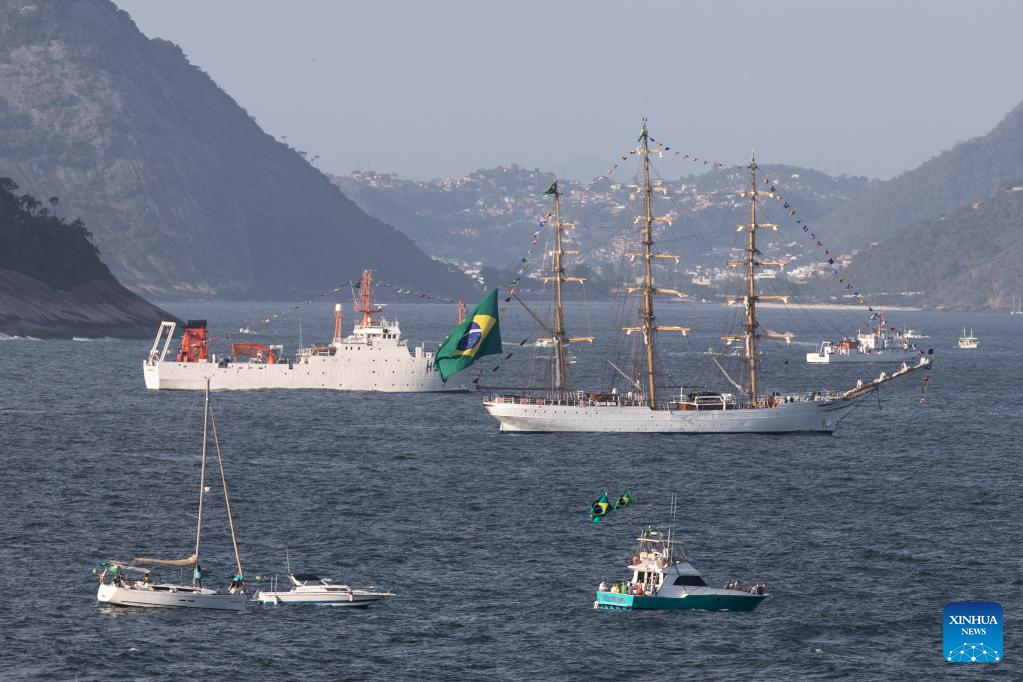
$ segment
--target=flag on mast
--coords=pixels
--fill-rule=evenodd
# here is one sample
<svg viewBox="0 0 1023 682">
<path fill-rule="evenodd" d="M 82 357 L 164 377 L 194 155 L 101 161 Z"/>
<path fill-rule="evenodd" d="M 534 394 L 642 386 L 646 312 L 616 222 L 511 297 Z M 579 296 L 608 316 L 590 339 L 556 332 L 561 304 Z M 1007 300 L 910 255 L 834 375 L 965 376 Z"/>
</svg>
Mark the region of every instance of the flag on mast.
<svg viewBox="0 0 1023 682">
<path fill-rule="evenodd" d="M 502 348 L 497 301 L 497 290 L 495 289 L 479 303 L 460 325 L 453 330 L 439 348 L 435 360 L 435 366 L 443 382 L 459 371 L 471 365 L 482 356 L 502 353 Z"/>
</svg>

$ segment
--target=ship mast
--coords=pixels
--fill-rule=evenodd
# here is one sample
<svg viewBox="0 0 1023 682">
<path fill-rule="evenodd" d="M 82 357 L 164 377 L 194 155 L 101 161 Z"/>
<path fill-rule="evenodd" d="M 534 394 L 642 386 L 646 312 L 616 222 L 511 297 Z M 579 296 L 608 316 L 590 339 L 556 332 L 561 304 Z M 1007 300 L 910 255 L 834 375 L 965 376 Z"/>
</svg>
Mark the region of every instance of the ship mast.
<svg viewBox="0 0 1023 682">
<path fill-rule="evenodd" d="M 750 209 L 751 218 L 748 233 L 746 261 L 747 279 L 744 330 L 747 357 L 749 366 L 750 398 L 754 406 L 757 404 L 758 391 L 757 362 L 757 333 L 756 304 L 757 300 L 755 282 L 755 277 L 757 265 L 756 233 L 757 229 L 756 172 L 757 168 L 754 155 L 751 160 L 750 169 L 751 194 Z"/>
<path fill-rule="evenodd" d="M 642 331 L 644 337 L 647 384 L 647 405 L 653 409 L 657 406 L 654 334 L 658 331 L 676 331 L 688 334 L 688 328 L 673 326 L 655 326 L 654 299 L 655 294 L 670 294 L 681 298 L 685 295 L 675 290 L 657 288 L 654 283 L 652 266 L 655 259 L 672 259 L 678 264 L 680 256 L 658 253 L 654 252 L 653 227 L 654 222 L 670 222 L 670 218 L 653 216 L 652 197 L 654 191 L 664 189 L 652 187 L 650 180 L 649 137 L 646 125 L 648 119 L 644 118 L 639 140 L 641 144 L 638 150 L 643 159 L 643 183 L 640 189 L 644 198 L 644 215 L 637 218 L 643 225 L 643 251 L 639 253 L 629 253 L 630 258 L 642 257 L 644 270 L 643 286 L 638 288 L 629 288 L 629 292 L 642 291 L 643 305 L 641 316 L 642 326 L 625 328 L 625 332 Z"/>
<path fill-rule="evenodd" d="M 568 383 L 565 356 L 565 334 L 563 304 L 563 285 L 564 277 L 563 254 L 563 227 L 560 206 L 560 193 L 555 182 L 554 188 L 555 210 L 555 248 L 553 252 L 553 266 L 555 286 L 555 299 L 553 336 L 555 348 L 555 369 L 556 389 L 563 401 L 567 398 Z"/>
<path fill-rule="evenodd" d="M 726 341 L 743 341 L 749 374 L 749 398 L 752 407 L 757 407 L 759 394 L 758 359 L 758 339 L 763 338 L 777 338 L 790 342 L 793 334 L 760 333 L 756 306 L 759 301 L 770 300 L 780 300 L 787 303 L 788 296 L 759 295 L 756 286 L 756 272 L 765 265 L 784 267 L 785 261 L 760 261 L 761 254 L 757 247 L 757 230 L 764 229 L 778 230 L 776 224 L 758 223 L 757 218 L 758 193 L 756 181 L 757 166 L 754 154 L 749 165 L 750 175 L 750 189 L 746 194 L 750 200 L 750 223 L 737 225 L 739 230 L 747 230 L 747 242 L 744 259 L 729 261 L 730 266 L 743 268 L 746 274 L 745 293 L 743 297 L 730 300 L 729 305 L 743 303 L 745 311 L 742 336 L 723 336 Z"/>
<path fill-rule="evenodd" d="M 563 284 L 569 282 L 584 283 L 586 278 L 565 276 L 564 255 L 578 254 L 578 251 L 565 251 L 563 241 L 564 229 L 574 227 L 573 223 L 564 222 L 561 217 L 560 198 L 561 194 L 556 180 L 545 193 L 553 195 L 555 203 L 555 240 L 554 249 L 548 253 L 552 258 L 552 269 L 550 274 L 542 277 L 543 282 L 553 281 L 555 285 L 554 320 L 551 331 L 554 348 L 554 388 L 563 403 L 568 399 L 569 382 L 565 346 L 569 344 L 586 341 L 591 342 L 593 337 L 567 337 L 564 321 Z"/>
<path fill-rule="evenodd" d="M 648 404 L 652 407 L 656 407 L 656 386 L 654 345 L 655 319 L 653 304 L 654 287 L 652 271 L 653 241 L 652 188 L 650 182 L 649 138 L 645 118 L 641 134 L 643 165 L 644 227 L 643 255 L 644 263 L 643 310 L 642 316 L 644 337 L 646 348 L 646 364 L 648 387 Z"/>
<path fill-rule="evenodd" d="M 376 313 L 382 312 L 383 308 L 379 306 L 373 306 L 372 301 L 372 279 L 371 270 L 368 269 L 363 271 L 360 283 L 360 291 L 354 307 L 356 313 L 362 313 L 363 316 L 359 325 L 363 327 L 374 326 L 379 323 L 372 317 Z"/>
</svg>

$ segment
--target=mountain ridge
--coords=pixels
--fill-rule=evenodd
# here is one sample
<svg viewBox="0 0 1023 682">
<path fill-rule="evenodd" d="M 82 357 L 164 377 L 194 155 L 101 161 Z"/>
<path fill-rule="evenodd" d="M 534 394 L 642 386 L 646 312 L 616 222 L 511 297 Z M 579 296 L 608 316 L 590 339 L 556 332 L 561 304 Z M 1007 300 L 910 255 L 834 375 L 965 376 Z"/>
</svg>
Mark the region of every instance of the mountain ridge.
<svg viewBox="0 0 1023 682">
<path fill-rule="evenodd" d="M 32 193 L 52 192 L 66 198 L 65 211 L 92 224 L 97 243 L 109 267 L 128 287 L 160 296 L 284 296 L 321 291 L 358 276 L 363 267 L 375 268 L 382 278 L 444 293 L 466 293 L 474 288 L 466 276 L 426 256 L 407 236 L 363 212 L 297 152 L 263 132 L 253 118 L 171 42 L 144 37 L 128 14 L 107 0 L 38 0 L 30 5 L 18 0 L 0 0 L 0 169 Z"/>
</svg>

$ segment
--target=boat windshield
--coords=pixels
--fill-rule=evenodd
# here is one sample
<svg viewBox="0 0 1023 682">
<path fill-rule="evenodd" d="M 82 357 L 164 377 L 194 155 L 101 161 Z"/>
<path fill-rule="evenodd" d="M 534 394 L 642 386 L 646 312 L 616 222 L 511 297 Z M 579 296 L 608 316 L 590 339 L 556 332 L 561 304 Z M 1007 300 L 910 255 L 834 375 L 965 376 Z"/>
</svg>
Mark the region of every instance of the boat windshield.
<svg viewBox="0 0 1023 682">
<path fill-rule="evenodd" d="M 694 575 L 680 575 L 674 580 L 674 585 L 691 586 L 706 586 L 707 584 L 700 576 Z"/>
<path fill-rule="evenodd" d="M 299 574 L 292 574 L 291 577 L 296 583 L 301 583 L 320 582 L 322 579 L 318 575 L 309 573 L 301 573 Z"/>
</svg>

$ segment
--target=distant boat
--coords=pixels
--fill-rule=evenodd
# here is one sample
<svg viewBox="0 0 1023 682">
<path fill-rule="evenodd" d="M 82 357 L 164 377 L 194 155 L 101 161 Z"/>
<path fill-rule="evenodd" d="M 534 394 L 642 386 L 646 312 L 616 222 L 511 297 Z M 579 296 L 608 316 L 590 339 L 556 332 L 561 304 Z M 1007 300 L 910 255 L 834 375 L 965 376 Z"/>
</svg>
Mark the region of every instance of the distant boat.
<svg viewBox="0 0 1023 682">
<path fill-rule="evenodd" d="M 1023 307 L 1020 307 L 1023 303 L 1019 302 L 1016 296 L 1014 294 L 1012 308 L 1010 312 L 1011 315 L 1023 315 Z"/>
<path fill-rule="evenodd" d="M 961 349 L 975 349 L 979 348 L 979 338 L 973 335 L 973 330 L 971 329 L 969 334 L 966 333 L 966 329 L 964 327 L 963 335 L 959 338 L 957 346 Z"/>
<path fill-rule="evenodd" d="M 131 562 L 108 561 L 100 564 L 102 570 L 96 599 L 102 603 L 121 606 L 177 608 L 193 608 L 244 611 L 246 598 L 244 593 L 243 576 L 219 445 L 210 402 L 210 393 L 207 381 L 204 410 L 204 423 L 197 521 L 194 552 L 190 557 L 174 560 L 137 557 Z M 209 489 L 206 485 L 208 426 L 213 421 L 212 433 L 220 471 L 226 512 L 236 563 L 237 573 L 227 592 L 202 587 L 202 575 L 199 561 L 205 494 Z M 150 578 L 151 569 L 146 566 L 161 566 L 191 569 L 193 577 L 191 584 L 169 583 L 153 583 Z"/>
<path fill-rule="evenodd" d="M 910 340 L 908 333 L 919 334 L 911 330 L 898 334 L 894 328 L 887 327 L 883 312 L 874 312 L 870 320 L 872 327 L 868 332 L 858 332 L 855 339 L 844 339 L 838 342 L 824 341 L 818 350 L 806 354 L 806 361 L 811 364 L 899 362 L 911 362 L 924 355 Z"/>
</svg>

